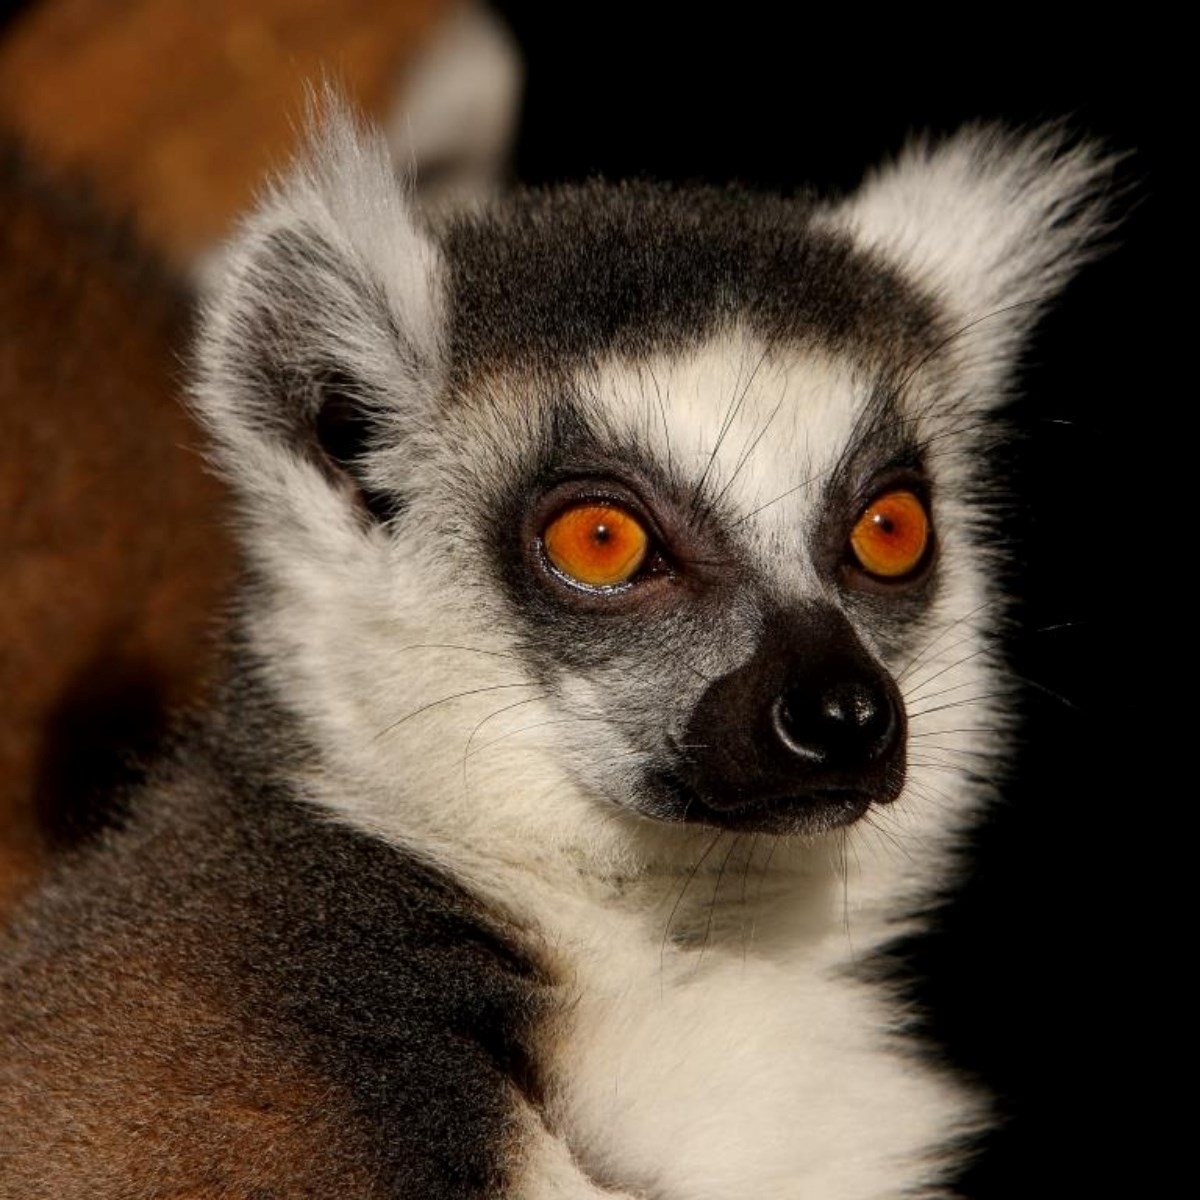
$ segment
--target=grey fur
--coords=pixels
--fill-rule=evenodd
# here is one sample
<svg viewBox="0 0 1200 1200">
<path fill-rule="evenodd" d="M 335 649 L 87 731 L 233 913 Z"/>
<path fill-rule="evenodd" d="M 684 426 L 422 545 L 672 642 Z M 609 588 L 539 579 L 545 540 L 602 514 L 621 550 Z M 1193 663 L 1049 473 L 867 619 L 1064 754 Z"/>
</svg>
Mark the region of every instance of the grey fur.
<svg viewBox="0 0 1200 1200">
<path fill-rule="evenodd" d="M 196 1186 L 211 1196 L 273 1195 L 447 1197 L 496 1196 L 506 1189 L 512 1135 L 506 1111 L 517 1089 L 533 1089 L 528 1038 L 547 986 L 512 934 L 430 867 L 300 806 L 278 773 L 305 753 L 286 715 L 261 697 L 252 660 L 237 663 L 239 681 L 211 720 L 189 732 L 157 771 L 132 819 L 62 868 L 1 944 L 0 1195 L 16 1198 L 190 1194 Z M 271 1138 L 279 1125 L 292 1127 L 285 1160 Z"/>
</svg>

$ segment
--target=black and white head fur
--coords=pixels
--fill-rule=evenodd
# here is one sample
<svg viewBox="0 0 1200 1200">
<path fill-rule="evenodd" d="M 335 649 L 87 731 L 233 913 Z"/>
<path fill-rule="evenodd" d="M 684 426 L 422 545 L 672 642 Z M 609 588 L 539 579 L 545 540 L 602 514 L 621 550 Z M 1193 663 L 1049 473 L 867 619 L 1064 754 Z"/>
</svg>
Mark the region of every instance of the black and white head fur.
<svg viewBox="0 0 1200 1200">
<path fill-rule="evenodd" d="M 573 995 L 547 1045 L 547 1119 L 596 1178 L 654 1197 L 896 1196 L 937 1178 L 937 1150 L 980 1120 L 979 1104 L 887 1043 L 898 1014 L 849 972 L 945 882 L 955 839 L 982 803 L 1006 724 L 990 646 L 998 540 L 985 507 L 986 452 L 1025 332 L 1095 243 L 1103 162 L 1050 132 L 1017 137 L 986 126 L 911 148 L 846 201 L 808 204 L 728 191 L 591 186 L 523 196 L 431 232 L 416 224 L 382 146 L 336 118 L 309 163 L 279 187 L 247 226 L 207 316 L 197 397 L 240 495 L 255 584 L 247 631 L 275 690 L 317 748 L 302 785 L 307 800 L 434 863 L 536 937 Z M 652 539 L 647 565 L 621 587 L 580 588 L 547 560 L 542 536 L 557 512 L 589 499 L 633 512 Z M 916 573 L 896 583 L 870 579 L 849 558 L 849 535 L 873 497 L 898 487 L 918 495 L 932 516 L 932 540 Z"/>
<path fill-rule="evenodd" d="M 980 1099 L 900 1049 L 896 1001 L 854 971 L 950 879 L 955 841 L 984 802 L 1007 726 L 991 642 L 1000 538 L 988 519 L 987 452 L 1026 332 L 1096 243 L 1105 161 L 1052 131 L 1019 136 L 985 126 L 910 148 L 845 201 L 782 200 L 730 190 L 593 185 L 525 195 L 430 229 L 416 222 L 381 143 L 335 115 L 312 156 L 266 199 L 237 242 L 205 319 L 196 397 L 239 495 L 251 576 L 245 632 L 277 703 L 296 720 L 309 747 L 291 783 L 308 804 L 432 864 L 524 933 L 562 990 L 540 1036 L 538 1128 L 523 1156 L 514 1195 L 847 1200 L 935 1191 L 954 1141 L 986 1120 Z M 643 566 L 619 586 L 581 587 L 548 558 L 544 535 L 557 514 L 588 500 L 632 513 L 651 539 Z M 876 496 L 899 489 L 919 497 L 933 528 L 920 563 L 896 582 L 870 577 L 851 556 L 850 533 Z"/>
<path fill-rule="evenodd" d="M 978 1102 L 894 1051 L 887 997 L 854 982 L 852 969 L 946 881 L 955 840 L 983 802 L 1007 726 L 989 636 L 996 623 L 998 539 L 986 505 L 987 450 L 1025 332 L 1095 244 L 1104 161 L 1050 131 L 1022 136 L 973 127 L 942 143 L 915 143 L 846 201 L 813 204 L 728 191 L 589 186 L 524 196 L 431 233 L 416 226 L 381 147 L 337 120 L 313 158 L 248 223 L 206 326 L 198 397 L 243 500 L 246 544 L 258 577 L 249 630 L 277 691 L 318 747 L 320 769 L 304 782 L 312 803 L 436 863 L 539 939 L 573 996 L 547 1051 L 547 1119 L 596 1178 L 650 1197 L 907 1195 L 937 1178 L 936 1153 L 980 1120 Z M 649 530 L 653 558 L 622 588 L 578 588 L 547 560 L 542 535 L 558 510 L 589 498 L 626 508 Z M 898 583 L 874 581 L 849 560 L 848 537 L 871 499 L 898 486 L 917 494 L 931 513 L 932 543 L 916 573 Z"/>
</svg>

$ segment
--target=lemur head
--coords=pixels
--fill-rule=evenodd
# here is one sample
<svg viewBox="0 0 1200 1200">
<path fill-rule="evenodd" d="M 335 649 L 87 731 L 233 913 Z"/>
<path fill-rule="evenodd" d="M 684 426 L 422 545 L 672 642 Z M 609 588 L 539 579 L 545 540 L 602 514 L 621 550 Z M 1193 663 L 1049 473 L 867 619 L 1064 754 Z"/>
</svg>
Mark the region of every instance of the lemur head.
<svg viewBox="0 0 1200 1200">
<path fill-rule="evenodd" d="M 494 209 L 426 228 L 413 215 L 381 144 L 336 114 L 313 152 L 246 225 L 206 315 L 197 395 L 242 502 L 245 543 L 257 582 L 249 629 L 280 696 L 305 722 L 324 765 L 309 782 L 319 799 L 390 835 L 528 856 L 544 851 L 629 859 L 698 825 L 813 842 L 832 829 L 887 820 L 923 835 L 954 829 L 975 792 L 965 784 L 999 734 L 989 649 L 995 533 L 979 489 L 992 419 L 1031 321 L 1094 245 L 1105 162 L 1050 132 L 1017 138 L 995 128 L 972 128 L 939 145 L 916 144 L 844 202 L 786 200 L 731 190 L 592 185 L 516 195 Z"/>
</svg>

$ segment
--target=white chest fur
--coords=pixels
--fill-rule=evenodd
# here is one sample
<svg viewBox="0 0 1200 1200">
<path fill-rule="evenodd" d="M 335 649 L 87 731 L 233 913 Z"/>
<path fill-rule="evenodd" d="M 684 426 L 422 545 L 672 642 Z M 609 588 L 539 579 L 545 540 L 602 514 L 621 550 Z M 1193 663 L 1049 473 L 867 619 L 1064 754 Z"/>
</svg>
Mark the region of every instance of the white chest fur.
<svg viewBox="0 0 1200 1200">
<path fill-rule="evenodd" d="M 703 925 L 696 945 L 663 944 L 667 912 L 591 912 L 588 938 L 559 945 L 571 976 L 571 1003 L 554 1052 L 549 1119 L 582 1167 L 599 1183 L 654 1200 L 728 1200 L 732 1198 L 839 1200 L 930 1195 L 955 1137 L 977 1126 L 982 1107 L 962 1087 L 924 1064 L 890 1032 L 898 1015 L 894 1001 L 851 976 L 854 958 L 848 931 L 840 919 L 798 930 L 795 922 L 732 909 L 755 906 L 728 904 L 729 923 L 696 913 Z"/>
</svg>

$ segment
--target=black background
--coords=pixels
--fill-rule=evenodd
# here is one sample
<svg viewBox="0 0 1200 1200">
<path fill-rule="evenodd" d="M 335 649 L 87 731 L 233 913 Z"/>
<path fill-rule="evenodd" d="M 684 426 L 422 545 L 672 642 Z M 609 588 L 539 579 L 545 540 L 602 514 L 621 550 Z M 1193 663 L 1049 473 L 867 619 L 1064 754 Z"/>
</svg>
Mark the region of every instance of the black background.
<svg viewBox="0 0 1200 1200">
<path fill-rule="evenodd" d="M 1148 550 L 1161 514 L 1155 483 L 1168 473 L 1162 416 L 1177 390 L 1164 382 L 1172 350 L 1162 333 L 1165 164 L 1174 74 L 1169 32 L 1155 40 L 1128 13 L 1093 30 L 1082 15 L 1060 29 L 1020 11 L 983 9 L 883 23 L 860 9 L 813 25 L 802 9 L 739 4 L 711 14 L 623 2 L 548 9 L 514 2 L 502 6 L 527 58 L 527 93 L 516 167 L 523 182 L 597 176 L 740 182 L 781 189 L 847 190 L 915 130 L 947 131 L 981 116 L 1017 125 L 1058 118 L 1130 155 L 1118 173 L 1120 227 L 1105 258 L 1087 268 L 1044 320 L 1026 358 L 1022 397 L 1011 413 L 1020 439 L 998 462 L 1013 503 L 1011 533 L 1021 549 L 1008 589 L 1021 599 L 1008 645 L 1012 668 L 1026 679 L 1019 758 L 1001 804 L 976 838 L 969 879 L 935 932 L 911 950 L 933 1034 L 955 1064 L 978 1074 L 999 1098 L 1005 1122 L 987 1143 L 961 1186 L 968 1197 L 1158 1194 L 1154 1170 L 1164 1170 L 1150 1065 L 1160 1068 L 1170 1025 L 1156 998 L 1157 942 L 1169 913 L 1159 843 L 1173 824 L 1164 686 L 1148 684 L 1149 663 L 1178 662 L 1187 644 L 1185 614 L 1151 611 L 1171 570 Z M 1171 252 L 1182 280 L 1186 247 Z"/>
</svg>

